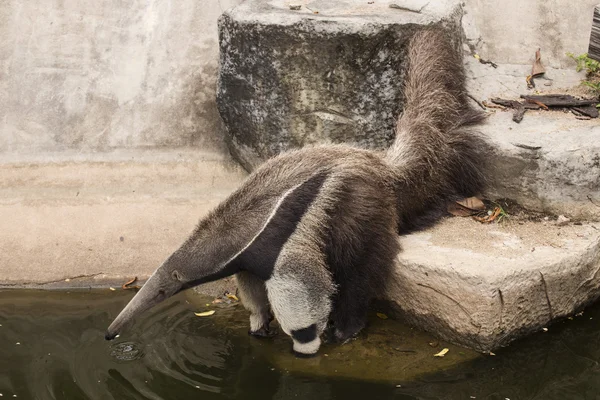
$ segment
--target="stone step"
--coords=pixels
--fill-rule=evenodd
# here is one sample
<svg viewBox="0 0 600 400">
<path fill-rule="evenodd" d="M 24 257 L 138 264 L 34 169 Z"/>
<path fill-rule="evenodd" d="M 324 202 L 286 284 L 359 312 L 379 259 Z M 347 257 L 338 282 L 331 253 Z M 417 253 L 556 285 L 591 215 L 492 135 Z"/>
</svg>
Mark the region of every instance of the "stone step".
<svg viewBox="0 0 600 400">
<path fill-rule="evenodd" d="M 526 334 L 543 329 L 556 319 L 573 314 L 600 296 L 600 226 L 589 224 L 559 226 L 551 221 L 531 222 L 508 220 L 504 223 L 484 225 L 470 218 L 447 218 L 430 230 L 405 236 L 400 239 L 403 250 L 399 256 L 395 279 L 386 294 L 399 313 L 414 325 L 454 343 L 485 352 L 490 351 Z"/>
<path fill-rule="evenodd" d="M 494 199 L 509 198 L 530 209 L 565 216 L 579 220 L 600 221 L 600 120 L 577 120 L 574 115 L 555 111 L 528 111 L 519 125 L 512 121 L 512 111 L 498 111 L 490 116 L 487 123 L 481 129 L 490 140 L 493 150 L 491 157 L 492 169 L 491 184 L 488 191 L 488 196 Z"/>
<path fill-rule="evenodd" d="M 401 109 L 404 51 L 413 32 L 420 27 L 438 24 L 447 27 L 450 36 L 459 47 L 461 40 L 460 20 L 462 13 L 459 1 L 398 0 L 392 3 L 397 7 L 391 7 L 388 0 L 376 0 L 369 2 L 335 1 L 299 1 L 300 9 L 292 11 L 289 0 L 248 0 L 223 14 L 219 20 L 220 60 L 217 95 L 219 111 L 226 125 L 231 153 L 246 169 L 252 170 L 264 160 L 282 151 L 315 143 L 356 143 L 367 148 L 385 148 L 392 142 L 397 116 Z"/>
</svg>

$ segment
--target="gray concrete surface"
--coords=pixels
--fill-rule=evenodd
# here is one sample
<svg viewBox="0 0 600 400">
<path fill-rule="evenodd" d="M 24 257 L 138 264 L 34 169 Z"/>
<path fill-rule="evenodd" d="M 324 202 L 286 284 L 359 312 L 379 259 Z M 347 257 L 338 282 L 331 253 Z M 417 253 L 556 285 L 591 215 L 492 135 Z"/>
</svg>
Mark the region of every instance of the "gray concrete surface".
<svg viewBox="0 0 600 400">
<path fill-rule="evenodd" d="M 400 238 L 403 250 L 399 256 L 395 279 L 387 292 L 387 297 L 393 301 L 402 316 L 414 324 L 447 340 L 485 352 L 492 350 L 528 333 L 548 327 L 552 320 L 570 315 L 600 297 L 600 228 L 592 224 L 559 226 L 552 222 L 508 222 L 504 224 L 483 225 L 471 219 L 450 218 L 430 230 Z"/>
<path fill-rule="evenodd" d="M 544 64 L 548 67 L 563 69 L 571 69 L 574 64 L 565 54 L 569 52 L 579 54 L 587 52 L 591 30 L 594 6 L 599 2 L 595 0 L 505 0 L 501 1 L 465 0 L 466 16 L 462 19 L 467 41 L 475 51 L 485 58 L 500 64 L 526 64 L 531 66 L 535 58 L 535 51 L 540 47 Z"/>
<path fill-rule="evenodd" d="M 192 230 L 198 220 L 239 185 L 246 175 L 239 166 L 213 155 L 187 150 L 158 152 L 121 151 L 102 156 L 78 154 L 83 161 L 61 155 L 44 155 L 44 160 L 53 158 L 53 162 L 31 160 L 27 163 L 12 164 L 9 160 L 0 164 L 0 286 L 56 287 L 120 285 L 133 276 L 148 277 L 172 251 L 178 247 Z"/>
<path fill-rule="evenodd" d="M 491 156 L 492 170 L 491 182 L 487 195 L 492 198 L 509 198 L 530 209 L 558 215 L 562 214 L 580 220 L 600 221 L 600 120 L 577 120 L 573 114 L 568 114 L 558 111 L 528 111 L 520 124 L 512 122 L 512 110 L 495 112 L 488 120 L 487 124 L 482 127 L 482 131 L 490 138 L 493 149 Z"/>
<path fill-rule="evenodd" d="M 585 71 L 576 72 L 574 61 L 571 68 L 562 69 L 550 67 L 546 67 L 546 72 L 543 77 L 534 79 L 536 87 L 530 90 L 527 86 L 526 77 L 531 74 L 532 64 L 498 64 L 496 68 L 488 64 L 482 64 L 473 57 L 468 47 L 464 45 L 465 55 L 465 67 L 468 78 L 467 83 L 469 92 L 477 99 L 481 101 L 497 97 L 508 99 L 518 99 L 521 94 L 548 93 L 569 93 L 575 95 L 591 96 L 593 93 L 580 86 L 581 80 L 585 79 Z"/>
<path fill-rule="evenodd" d="M 406 45 L 415 29 L 431 24 L 445 25 L 458 47 L 461 40 L 460 18 L 462 12 L 458 1 L 448 0 L 437 2 L 417 1 L 419 12 L 390 7 L 388 1 L 359 2 L 353 1 L 299 1 L 300 10 L 289 10 L 288 1 L 249 0 L 222 15 L 219 21 L 221 56 L 217 95 L 219 110 L 227 128 L 229 149 L 233 155 L 247 170 L 251 170 L 267 159 L 284 151 L 316 143 L 355 143 L 365 148 L 386 149 L 392 141 L 397 117 L 402 108 L 402 85 Z M 393 4 L 405 5 L 401 0 Z"/>
<path fill-rule="evenodd" d="M 90 152 L 122 148 L 192 146 L 219 152 L 225 152 L 221 123 L 214 100 L 218 54 L 216 19 L 224 10 L 240 2 L 236 0 L 128 1 L 24 2 L 16 0 L 0 1 L 0 138 L 0 153 L 24 154 L 60 151 L 74 149 Z"/>
</svg>

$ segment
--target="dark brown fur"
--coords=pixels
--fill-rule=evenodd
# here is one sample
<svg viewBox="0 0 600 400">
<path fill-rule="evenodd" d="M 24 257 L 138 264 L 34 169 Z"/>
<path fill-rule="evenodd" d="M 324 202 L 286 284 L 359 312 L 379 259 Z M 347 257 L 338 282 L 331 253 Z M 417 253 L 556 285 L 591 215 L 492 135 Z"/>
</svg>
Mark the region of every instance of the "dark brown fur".
<svg viewBox="0 0 600 400">
<path fill-rule="evenodd" d="M 395 141 L 388 151 L 385 158 L 395 168 L 397 175 L 398 212 L 401 232 L 410 230 L 436 217 L 447 201 L 475 195 L 482 191 L 486 183 L 486 160 L 488 148 L 483 138 L 471 128 L 482 122 L 486 115 L 471 106 L 465 87 L 465 74 L 462 62 L 462 56 L 449 42 L 443 30 L 428 29 L 415 34 L 408 49 L 408 61 L 407 80 L 404 84 L 405 108 L 398 122 Z"/>
</svg>

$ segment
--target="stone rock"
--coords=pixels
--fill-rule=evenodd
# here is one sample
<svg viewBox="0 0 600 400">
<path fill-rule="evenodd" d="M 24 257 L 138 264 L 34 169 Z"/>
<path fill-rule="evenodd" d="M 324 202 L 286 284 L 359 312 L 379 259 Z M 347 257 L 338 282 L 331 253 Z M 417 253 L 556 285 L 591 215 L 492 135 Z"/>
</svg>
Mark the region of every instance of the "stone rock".
<svg viewBox="0 0 600 400">
<path fill-rule="evenodd" d="M 552 224 L 527 222 L 521 225 L 514 223 L 483 225 L 468 218 L 449 218 L 429 230 L 401 237 L 403 251 L 399 254 L 395 278 L 385 295 L 407 321 L 446 340 L 484 352 L 488 352 L 524 335 L 547 327 L 553 320 L 570 315 L 598 298 L 600 285 L 600 232 L 597 227 L 588 224 L 560 227 Z"/>
<path fill-rule="evenodd" d="M 504 112 L 500 111 L 491 116 L 481 130 L 490 139 L 493 149 L 490 155 L 493 174 L 488 196 L 492 198 L 508 198 L 517 202 L 528 209 L 563 215 L 576 220 L 600 221 L 600 125 L 597 120 L 578 120 L 572 115 L 559 112 L 528 111 L 520 124 L 512 123 L 512 111 Z"/>
<path fill-rule="evenodd" d="M 458 48 L 461 40 L 460 21 L 462 14 L 459 1 L 449 0 L 432 2 L 411 0 L 404 8 L 402 1 L 393 2 L 400 8 L 390 8 L 387 1 L 357 3 L 352 1 L 314 1 L 305 3 L 300 10 L 292 11 L 284 0 L 249 0 L 222 15 L 219 21 L 220 61 L 217 95 L 218 108 L 227 127 L 230 152 L 249 171 L 266 159 L 286 150 L 316 143 L 355 143 L 365 148 L 379 149 L 387 147 L 393 138 L 396 120 L 402 108 L 402 91 L 404 51 L 408 39 L 418 27 L 433 24 L 442 24 L 448 27 Z M 415 8 L 418 2 L 420 12 L 411 11 L 406 8 Z"/>
</svg>

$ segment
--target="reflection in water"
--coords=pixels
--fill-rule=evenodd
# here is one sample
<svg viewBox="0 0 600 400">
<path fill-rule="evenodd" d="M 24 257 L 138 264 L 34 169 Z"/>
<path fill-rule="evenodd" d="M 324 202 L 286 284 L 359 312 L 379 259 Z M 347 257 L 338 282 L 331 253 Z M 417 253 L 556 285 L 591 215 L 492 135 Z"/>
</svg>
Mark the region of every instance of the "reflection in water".
<svg viewBox="0 0 600 400">
<path fill-rule="evenodd" d="M 279 400 L 296 399 L 326 400 L 333 399 L 468 399 L 472 396 L 478 399 L 596 399 L 600 390 L 600 306 L 587 310 L 583 316 L 551 326 L 549 333 L 540 333 L 498 352 L 496 357 L 486 356 L 463 362 L 458 358 L 454 367 L 423 375 L 397 375 L 396 371 L 411 368 L 408 355 L 393 356 L 402 338 L 395 338 L 389 324 L 369 328 L 371 336 L 347 347 L 324 346 L 330 357 L 295 361 L 289 353 L 289 341 L 282 337 L 273 341 L 262 341 L 246 336 L 246 315 L 239 307 L 219 310 L 214 318 L 197 318 L 191 311 L 197 311 L 182 294 L 149 311 L 114 342 L 106 342 L 103 337 L 106 328 L 134 293 L 100 291 L 78 292 L 0 291 L 0 392 L 3 398 L 38 399 L 269 399 Z M 384 338 L 393 338 L 390 348 L 375 353 L 367 344 L 383 347 L 386 343 L 379 338 L 377 331 L 385 332 Z M 415 357 L 420 363 L 440 361 L 428 356 L 429 352 Z M 381 374 L 375 378 L 367 373 L 378 365 L 383 365 Z M 344 374 L 337 373 L 335 364 L 345 368 Z M 413 342 L 403 342 L 402 351 Z M 334 353 L 341 354 L 338 362 Z M 453 348 L 455 357 L 459 351 Z"/>
</svg>

